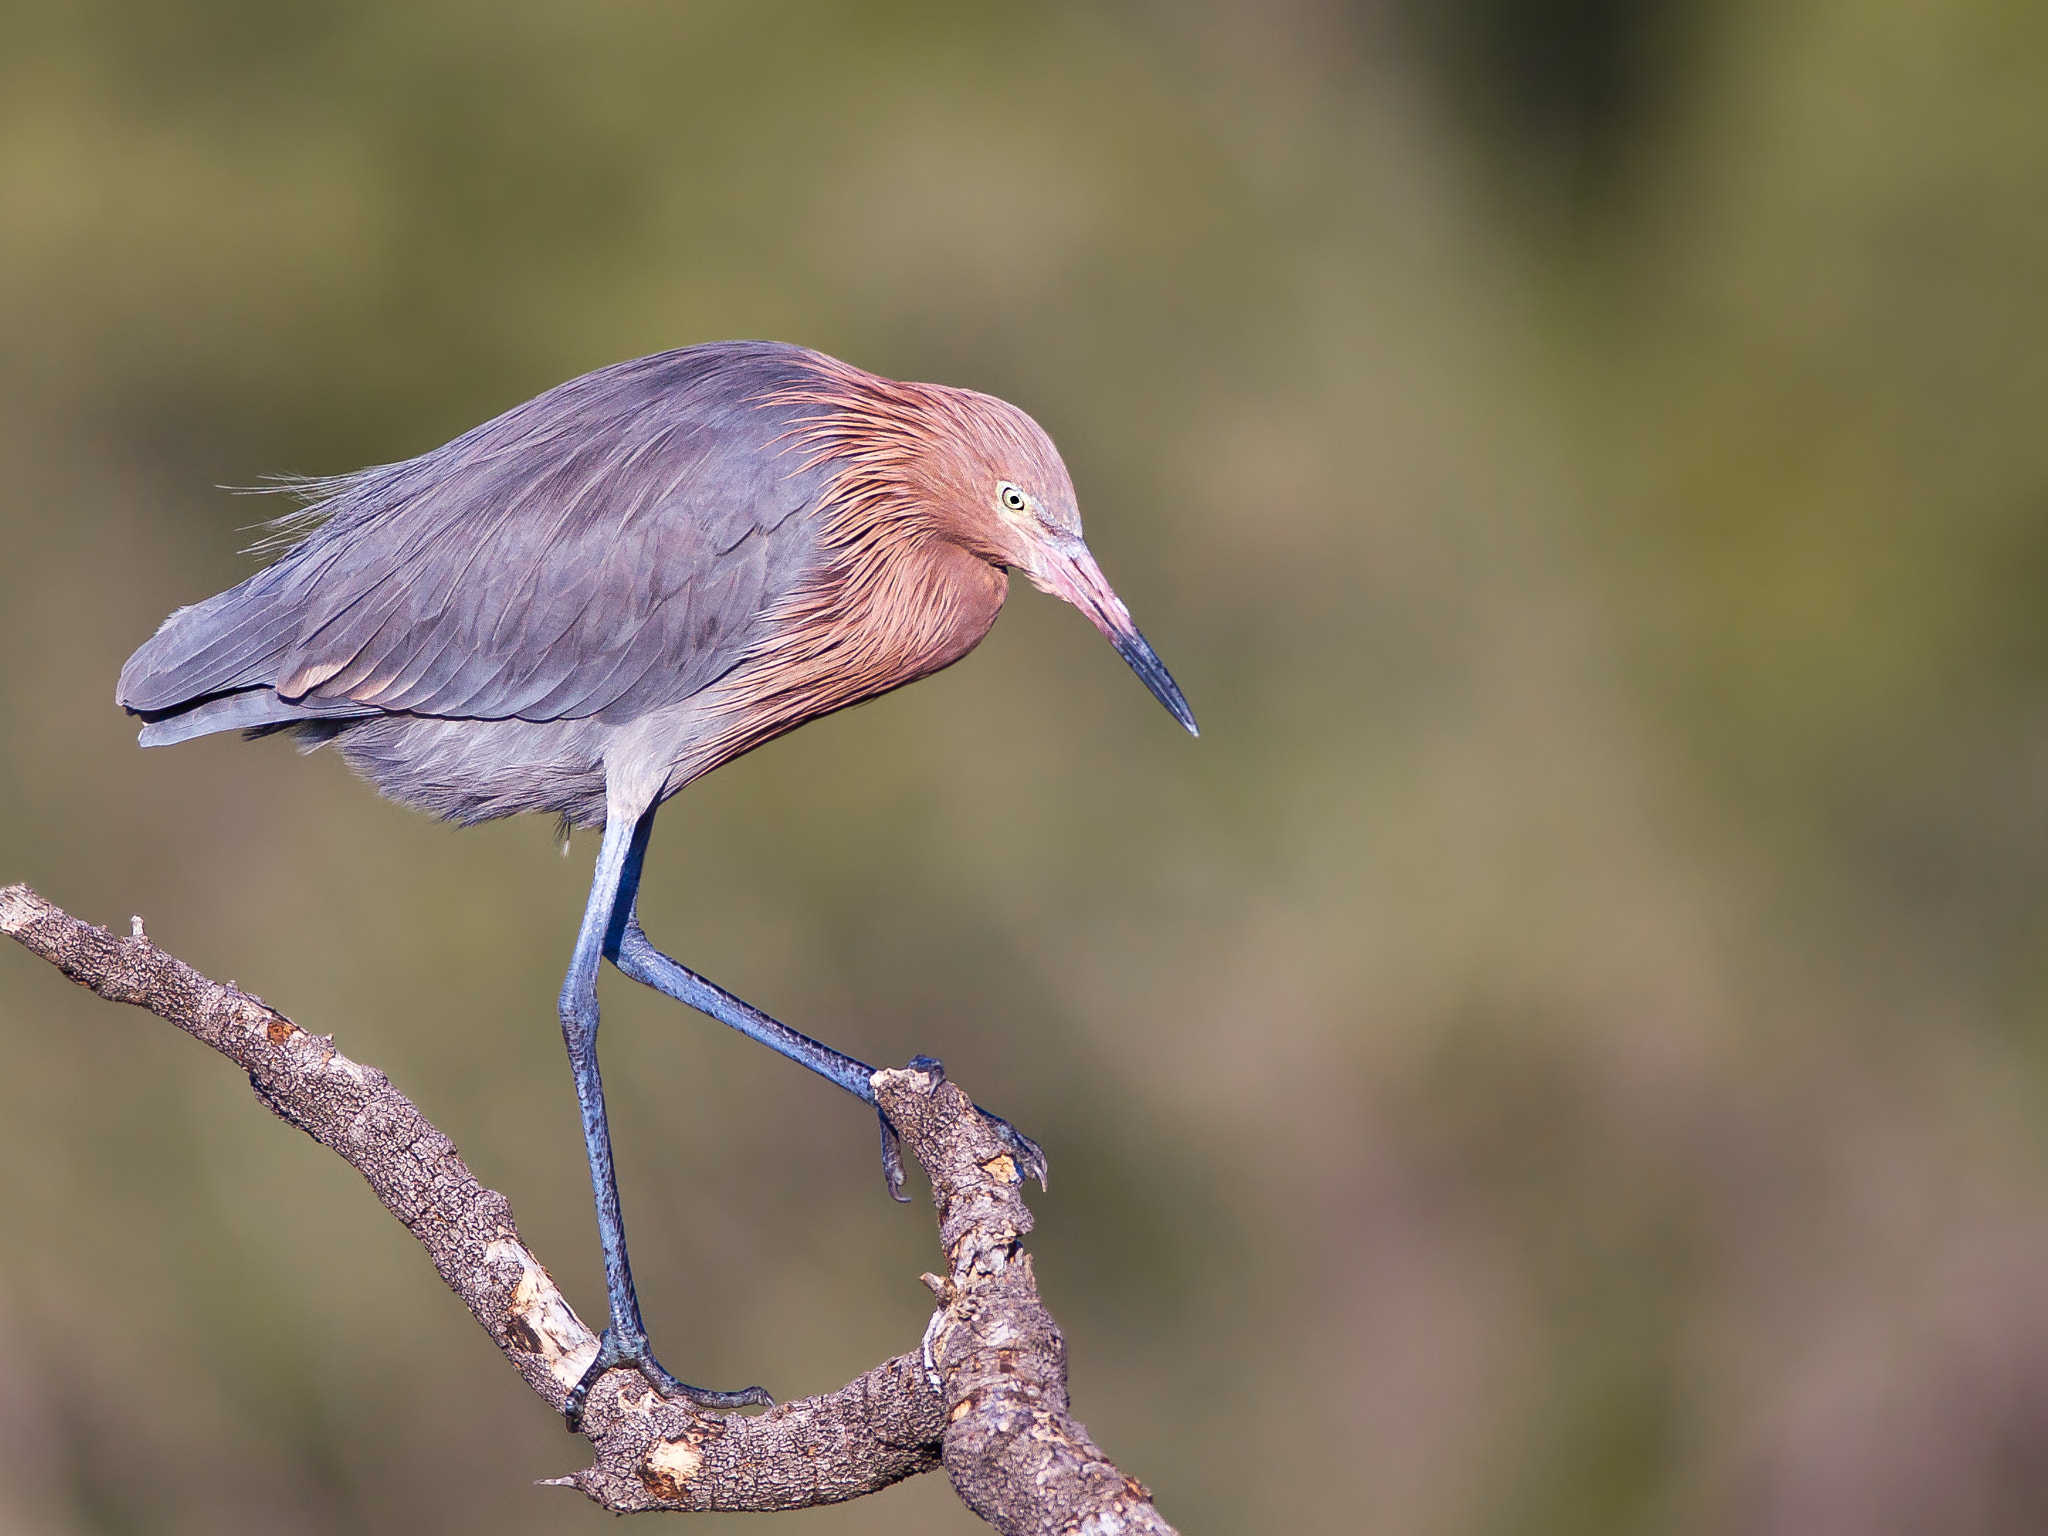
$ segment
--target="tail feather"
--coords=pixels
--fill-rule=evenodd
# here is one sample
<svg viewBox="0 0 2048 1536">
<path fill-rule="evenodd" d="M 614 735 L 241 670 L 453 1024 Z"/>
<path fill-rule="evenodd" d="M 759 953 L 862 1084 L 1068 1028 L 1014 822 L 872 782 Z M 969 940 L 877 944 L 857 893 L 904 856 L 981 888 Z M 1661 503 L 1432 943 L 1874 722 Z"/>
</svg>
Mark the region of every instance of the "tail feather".
<svg viewBox="0 0 2048 1536">
<path fill-rule="evenodd" d="M 359 719 L 379 712 L 374 709 L 344 701 L 317 701 L 311 706 L 283 701 L 271 688 L 258 688 L 211 698 L 146 721 L 138 738 L 143 747 L 168 745 L 221 731 L 273 729 L 294 724 Z"/>
<path fill-rule="evenodd" d="M 295 639 L 299 607 L 281 587 L 279 568 L 271 567 L 231 590 L 174 612 L 124 665 L 117 689 L 117 703 L 140 714 L 168 710 L 211 695 L 273 683 L 276 663 Z"/>
<path fill-rule="evenodd" d="M 139 736 L 144 747 L 167 745 L 220 731 L 275 729 L 314 722 L 343 723 L 379 712 L 346 699 L 309 699 L 296 703 L 280 698 L 274 688 L 280 663 L 297 638 L 301 607 L 289 560 L 260 572 L 233 589 L 176 612 L 125 663 L 117 689 L 117 703 L 145 720 Z"/>
</svg>

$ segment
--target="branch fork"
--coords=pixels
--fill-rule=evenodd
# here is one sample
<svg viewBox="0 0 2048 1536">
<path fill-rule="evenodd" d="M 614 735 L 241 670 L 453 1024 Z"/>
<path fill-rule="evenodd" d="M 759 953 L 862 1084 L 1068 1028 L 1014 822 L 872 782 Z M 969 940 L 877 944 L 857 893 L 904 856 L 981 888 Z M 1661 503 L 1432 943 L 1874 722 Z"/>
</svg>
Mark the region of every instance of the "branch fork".
<svg viewBox="0 0 2048 1536">
<path fill-rule="evenodd" d="M 1007 1536 L 1173 1536 L 1144 1485 L 1118 1471 L 1068 1412 L 1065 1341 L 1040 1300 L 1023 1238 L 1032 1228 L 1016 1161 L 967 1095 L 924 1058 L 873 1076 L 879 1108 L 932 1180 L 947 1273 L 922 1276 L 939 1304 L 919 1348 L 881 1364 L 834 1392 L 782 1404 L 762 1415 L 717 1414 L 661 1398 L 630 1368 L 608 1371 L 591 1391 L 581 1429 L 596 1453 L 590 1467 L 547 1484 L 573 1487 L 615 1514 L 656 1510 L 785 1510 L 844 1501 L 943 1466 L 964 1504 Z M 477 1181 L 451 1143 L 385 1078 L 250 994 L 208 979 L 150 942 L 137 916 L 127 937 L 81 922 L 21 884 L 0 888 L 0 930 L 98 996 L 147 1008 L 243 1068 L 264 1106 L 349 1162 L 427 1251 L 436 1268 L 529 1387 L 558 1413 L 600 1344 L 517 1233 L 508 1200 Z"/>
</svg>

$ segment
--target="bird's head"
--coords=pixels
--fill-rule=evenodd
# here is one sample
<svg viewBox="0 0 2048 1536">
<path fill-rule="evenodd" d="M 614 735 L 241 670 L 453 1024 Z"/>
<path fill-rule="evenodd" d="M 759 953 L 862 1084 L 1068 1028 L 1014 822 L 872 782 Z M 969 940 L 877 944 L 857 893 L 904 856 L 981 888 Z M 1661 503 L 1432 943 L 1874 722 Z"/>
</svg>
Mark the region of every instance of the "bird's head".
<svg viewBox="0 0 2048 1536">
<path fill-rule="evenodd" d="M 992 397 L 949 391 L 966 397 L 960 454 L 949 487 L 970 548 L 993 563 L 1023 572 L 1040 590 L 1067 600 L 1088 616 L 1160 702 L 1192 734 L 1199 735 L 1194 716 L 1174 680 L 1108 582 L 1086 543 L 1071 479 L 1051 439 L 1025 412 Z"/>
<path fill-rule="evenodd" d="M 1041 590 L 1063 598 L 1087 615 L 1155 696 L 1191 734 L 1199 735 L 1194 716 L 1175 682 L 1105 578 L 1085 541 L 1071 478 L 1050 438 L 1027 413 L 1000 399 L 968 390 L 886 380 L 812 353 L 823 386 L 782 392 L 774 398 L 794 404 L 833 407 L 830 415 L 804 417 L 798 441 L 813 451 L 813 462 L 834 461 L 841 467 L 837 493 L 850 504 L 869 503 L 879 515 L 912 517 L 996 567 L 1021 571 Z"/>
</svg>

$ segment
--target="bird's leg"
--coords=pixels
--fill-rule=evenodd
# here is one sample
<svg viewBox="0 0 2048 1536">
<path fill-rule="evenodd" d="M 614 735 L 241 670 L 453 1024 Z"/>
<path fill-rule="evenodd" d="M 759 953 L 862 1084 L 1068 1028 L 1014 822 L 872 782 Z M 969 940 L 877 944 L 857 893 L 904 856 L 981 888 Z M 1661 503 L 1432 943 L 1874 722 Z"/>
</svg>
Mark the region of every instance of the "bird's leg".
<svg viewBox="0 0 2048 1536">
<path fill-rule="evenodd" d="M 784 1024 L 690 970 L 653 946 L 637 918 L 637 889 L 652 819 L 651 811 L 639 824 L 621 879 L 618 905 L 625 915 L 615 943 L 607 944 L 606 954 L 623 973 L 699 1011 L 819 1074 L 874 1107 L 873 1068 Z M 1046 1183 L 1047 1167 L 1042 1149 L 1003 1118 L 982 1109 L 983 1116 L 1015 1157 L 1022 1173 Z M 902 1168 L 894 1130 L 877 1106 L 885 1177 L 892 1197 L 902 1201 Z"/>
<path fill-rule="evenodd" d="M 639 1309 L 623 1231 L 603 1090 L 596 1052 L 599 1013 L 595 984 L 600 955 L 616 947 L 616 931 L 631 908 L 617 900 L 634 833 L 633 821 L 615 815 L 607 824 L 587 908 L 561 996 L 560 1015 L 577 1090 L 590 1168 L 607 1283 L 609 1318 L 598 1353 L 564 1403 L 569 1428 L 578 1429 L 591 1387 L 606 1370 L 630 1363 L 665 1398 L 684 1398 L 705 1407 L 774 1406 L 763 1388 L 753 1387 L 732 1394 L 685 1386 L 660 1366 L 651 1353 Z"/>
<path fill-rule="evenodd" d="M 786 1025 L 693 972 L 652 946 L 630 906 L 615 963 L 623 973 L 681 1001 L 832 1081 L 869 1105 L 877 1104 L 871 1081 L 874 1069 Z M 981 1108 L 980 1113 L 1017 1160 L 1021 1175 L 1037 1178 L 1043 1187 L 1047 1180 L 1047 1163 L 1042 1149 L 1004 1118 Z M 902 1200 L 902 1171 L 894 1129 L 877 1107 L 885 1175 L 892 1197 Z"/>
</svg>

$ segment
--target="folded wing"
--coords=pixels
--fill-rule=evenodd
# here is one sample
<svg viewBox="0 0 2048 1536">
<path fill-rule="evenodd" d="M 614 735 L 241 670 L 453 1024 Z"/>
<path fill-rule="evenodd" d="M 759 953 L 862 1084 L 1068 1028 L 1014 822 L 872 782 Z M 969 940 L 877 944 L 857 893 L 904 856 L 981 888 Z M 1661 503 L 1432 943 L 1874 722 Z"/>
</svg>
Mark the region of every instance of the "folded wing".
<svg viewBox="0 0 2048 1536">
<path fill-rule="evenodd" d="M 812 519 L 820 484 L 783 445 L 784 413 L 759 399 L 795 375 L 807 354 L 770 343 L 699 347 L 613 367 L 568 383 L 420 458 L 341 481 L 322 508 L 326 520 L 283 558 L 234 589 L 175 614 L 123 669 L 118 701 L 152 722 L 144 739 L 170 740 L 236 726 L 391 713 L 482 719 L 624 718 L 689 697 L 732 668 L 756 639 L 760 618 L 802 579 L 817 557 Z"/>
</svg>

